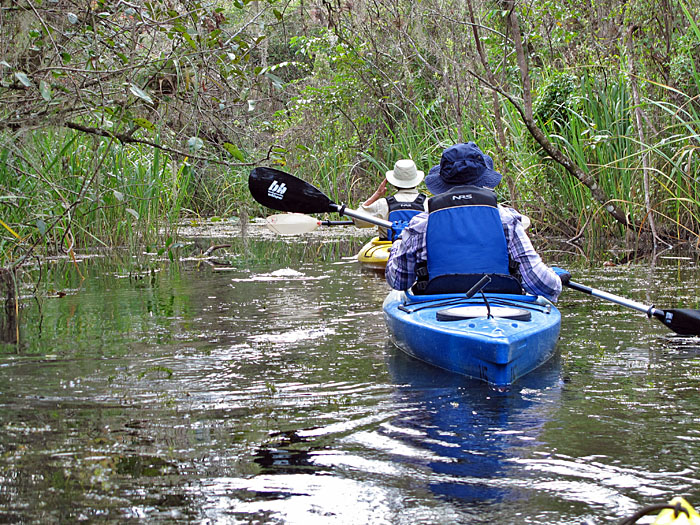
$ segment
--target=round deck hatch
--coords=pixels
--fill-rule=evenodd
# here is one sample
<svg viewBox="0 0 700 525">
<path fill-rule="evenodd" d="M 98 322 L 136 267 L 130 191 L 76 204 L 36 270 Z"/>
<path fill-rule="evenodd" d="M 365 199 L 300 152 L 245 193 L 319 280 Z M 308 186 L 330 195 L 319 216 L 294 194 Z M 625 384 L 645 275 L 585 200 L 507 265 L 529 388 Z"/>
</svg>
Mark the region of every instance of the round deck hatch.
<svg viewBox="0 0 700 525">
<path fill-rule="evenodd" d="M 454 307 L 438 311 L 436 315 L 438 321 L 453 321 L 477 318 L 486 317 L 488 312 L 486 306 L 480 305 L 475 305 L 471 306 L 464 306 Z M 531 312 L 527 310 L 517 308 L 497 306 L 492 306 L 490 312 L 493 317 L 508 319 L 512 320 L 527 321 L 531 321 Z"/>
</svg>

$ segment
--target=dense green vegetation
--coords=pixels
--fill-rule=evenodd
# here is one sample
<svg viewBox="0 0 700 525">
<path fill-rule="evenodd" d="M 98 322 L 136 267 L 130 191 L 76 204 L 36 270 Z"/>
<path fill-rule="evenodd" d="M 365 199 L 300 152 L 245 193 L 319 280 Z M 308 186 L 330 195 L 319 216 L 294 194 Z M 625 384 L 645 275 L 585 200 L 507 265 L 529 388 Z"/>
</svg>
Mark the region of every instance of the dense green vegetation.
<svg viewBox="0 0 700 525">
<path fill-rule="evenodd" d="M 265 214 L 247 195 L 247 173 L 257 164 L 277 165 L 319 186 L 339 201 L 356 204 L 368 194 L 398 158 L 412 157 L 423 171 L 438 162 L 443 148 L 459 141 L 474 140 L 495 159 L 496 168 L 504 174 L 501 197 L 532 217 L 534 234 L 565 239 L 576 253 L 595 258 L 620 242 L 635 251 L 684 243 L 697 250 L 700 231 L 700 162 L 700 37 L 698 0 L 583 3 L 545 1 L 536 3 L 457 1 L 355 2 L 196 1 L 14 0 L 0 6 L 0 267 L 15 268 L 37 253 L 70 253 L 104 247 L 172 244 L 180 219 L 193 216 Z"/>
</svg>

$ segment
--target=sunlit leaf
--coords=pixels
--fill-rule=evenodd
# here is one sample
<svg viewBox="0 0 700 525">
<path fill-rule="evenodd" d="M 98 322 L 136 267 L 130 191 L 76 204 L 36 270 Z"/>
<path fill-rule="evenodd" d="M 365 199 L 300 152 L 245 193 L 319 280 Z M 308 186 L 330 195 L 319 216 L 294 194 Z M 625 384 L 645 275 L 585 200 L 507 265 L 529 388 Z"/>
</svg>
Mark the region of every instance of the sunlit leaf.
<svg viewBox="0 0 700 525">
<path fill-rule="evenodd" d="M 186 40 L 192 49 L 196 49 L 197 45 L 193 38 L 186 31 L 182 33 L 181 33 L 183 38 Z"/>
<path fill-rule="evenodd" d="M 149 130 L 154 130 L 155 128 L 154 124 L 150 121 L 148 119 L 142 118 L 134 118 L 134 123 L 141 127 L 146 129 Z"/>
<path fill-rule="evenodd" d="M 198 137 L 191 137 L 188 141 L 188 145 L 190 149 L 190 151 L 195 152 L 199 150 L 204 146 L 204 142 Z"/>
<path fill-rule="evenodd" d="M 113 190 L 113 193 L 116 199 L 121 202 L 124 200 L 124 194 L 116 190 Z"/>
<path fill-rule="evenodd" d="M 279 10 L 275 9 L 273 9 L 273 13 L 279 22 L 280 21 L 283 19 L 283 15 L 282 14 Z"/>
<path fill-rule="evenodd" d="M 78 23 L 79 19 L 78 16 L 73 13 L 70 12 L 66 15 L 68 20 L 71 24 L 75 24 Z"/>
<path fill-rule="evenodd" d="M 137 211 L 131 208 L 126 208 L 125 211 L 132 215 L 137 221 L 139 219 L 139 215 Z"/>
<path fill-rule="evenodd" d="M 154 103 L 153 102 L 153 101 L 149 95 L 143 90 L 134 84 L 130 84 L 130 89 L 131 93 L 145 101 L 150 104 Z"/>
<path fill-rule="evenodd" d="M 5 223 L 1 220 L 0 221 L 0 225 L 2 226 L 18 239 L 20 238 L 18 234 L 11 228 Z"/>
<path fill-rule="evenodd" d="M 239 160 L 243 162 L 245 158 L 243 154 L 237 146 L 229 142 L 223 143 L 223 147 L 230 155 Z"/>
<path fill-rule="evenodd" d="M 45 81 L 41 79 L 39 88 L 42 96 L 47 102 L 51 100 L 52 98 L 52 93 L 50 85 Z"/>
<path fill-rule="evenodd" d="M 33 84 L 32 83 L 28 76 L 23 72 L 16 72 L 15 75 L 19 82 L 21 82 L 24 86 L 29 87 Z"/>
</svg>

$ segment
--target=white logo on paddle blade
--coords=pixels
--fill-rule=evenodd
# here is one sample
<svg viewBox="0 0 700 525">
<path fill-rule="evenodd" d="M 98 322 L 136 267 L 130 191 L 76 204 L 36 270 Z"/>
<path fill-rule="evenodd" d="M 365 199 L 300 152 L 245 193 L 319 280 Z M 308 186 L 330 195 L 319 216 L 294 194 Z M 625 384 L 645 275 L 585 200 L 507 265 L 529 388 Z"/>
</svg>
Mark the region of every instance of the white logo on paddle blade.
<svg viewBox="0 0 700 525">
<path fill-rule="evenodd" d="M 278 183 L 277 181 L 273 181 L 271 185 L 269 186 L 268 191 L 268 196 L 277 199 L 282 200 L 284 195 L 287 190 L 285 183 Z"/>
</svg>

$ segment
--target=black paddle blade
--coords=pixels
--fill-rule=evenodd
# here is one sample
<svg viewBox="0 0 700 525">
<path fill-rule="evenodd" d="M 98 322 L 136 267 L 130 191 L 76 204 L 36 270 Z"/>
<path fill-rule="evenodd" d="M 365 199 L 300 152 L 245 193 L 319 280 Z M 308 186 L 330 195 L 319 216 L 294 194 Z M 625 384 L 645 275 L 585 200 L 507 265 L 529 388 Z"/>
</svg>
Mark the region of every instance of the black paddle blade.
<svg viewBox="0 0 700 525">
<path fill-rule="evenodd" d="M 696 336 L 700 336 L 700 310 L 686 309 L 672 309 L 670 310 L 663 310 L 663 315 L 655 315 L 662 323 L 675 332 L 680 335 Z"/>
<path fill-rule="evenodd" d="M 264 206 L 278 211 L 302 213 L 302 214 L 321 213 L 336 211 L 331 200 L 317 188 L 294 176 L 276 169 L 267 167 L 256 167 L 250 173 L 248 183 L 250 192 L 254 199 Z"/>
</svg>

